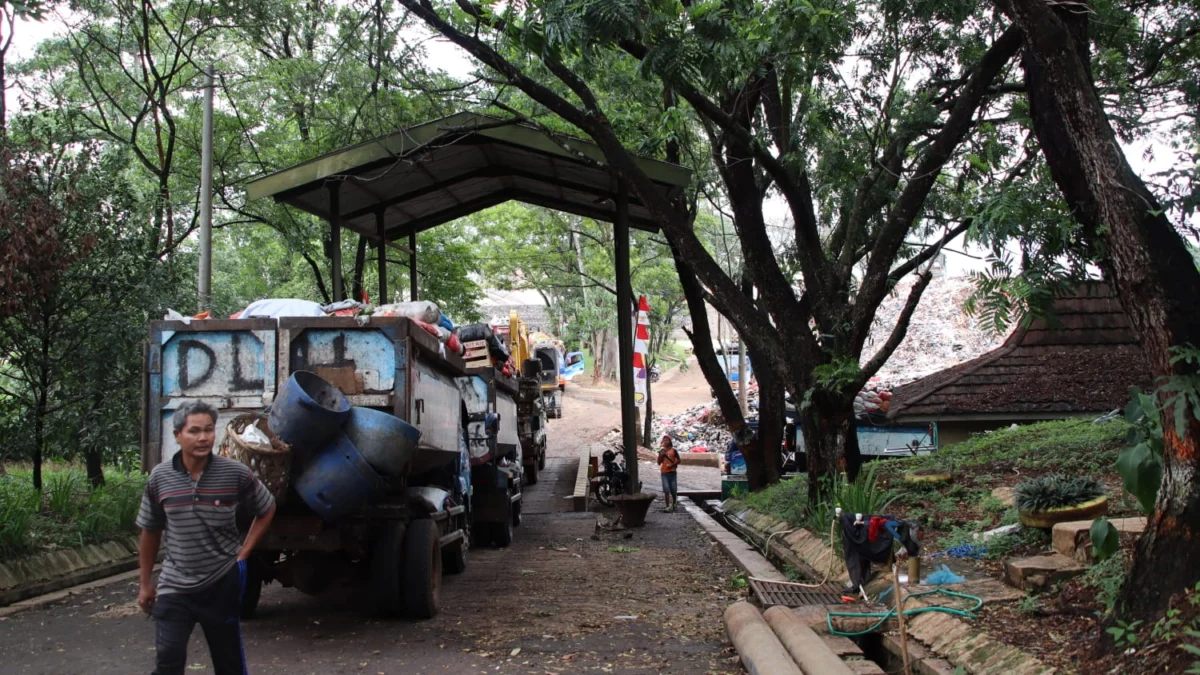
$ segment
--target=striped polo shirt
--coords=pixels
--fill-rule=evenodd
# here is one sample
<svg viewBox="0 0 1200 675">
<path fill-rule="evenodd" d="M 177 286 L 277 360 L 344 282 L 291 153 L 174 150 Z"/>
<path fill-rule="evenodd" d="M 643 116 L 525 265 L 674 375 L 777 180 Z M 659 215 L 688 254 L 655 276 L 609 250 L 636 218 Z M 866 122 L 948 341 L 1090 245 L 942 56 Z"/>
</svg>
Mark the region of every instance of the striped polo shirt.
<svg viewBox="0 0 1200 675">
<path fill-rule="evenodd" d="M 182 462 L 181 454 L 177 452 L 170 461 L 159 464 L 151 471 L 137 519 L 138 528 L 150 531 L 165 531 L 166 555 L 158 581 L 159 593 L 199 591 L 226 573 L 235 563 L 243 540 L 235 522 L 238 504 L 243 504 L 256 516 L 265 515 L 274 503 L 273 497 L 250 468 L 234 460 L 213 454 L 198 481 L 194 481 Z"/>
</svg>

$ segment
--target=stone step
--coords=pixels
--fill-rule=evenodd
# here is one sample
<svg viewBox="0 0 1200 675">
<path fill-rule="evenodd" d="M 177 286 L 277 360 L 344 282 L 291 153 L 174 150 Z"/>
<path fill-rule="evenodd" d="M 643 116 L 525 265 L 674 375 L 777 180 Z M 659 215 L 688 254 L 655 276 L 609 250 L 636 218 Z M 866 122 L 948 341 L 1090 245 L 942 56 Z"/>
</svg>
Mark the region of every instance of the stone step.
<svg viewBox="0 0 1200 675">
<path fill-rule="evenodd" d="M 1017 559 L 1011 559 L 1005 562 L 1006 579 L 1010 585 L 1027 591 L 1043 589 L 1055 583 L 1072 578 L 1086 571 L 1087 566 L 1080 563 L 1073 558 L 1057 554 Z"/>
<path fill-rule="evenodd" d="M 1093 520 L 1056 523 L 1052 528 L 1052 541 L 1053 547 L 1059 554 L 1072 558 L 1081 563 L 1090 564 L 1094 563 L 1090 533 Z M 1121 534 L 1140 534 L 1144 531 L 1146 524 L 1146 517 L 1112 518 L 1110 521 Z"/>
</svg>

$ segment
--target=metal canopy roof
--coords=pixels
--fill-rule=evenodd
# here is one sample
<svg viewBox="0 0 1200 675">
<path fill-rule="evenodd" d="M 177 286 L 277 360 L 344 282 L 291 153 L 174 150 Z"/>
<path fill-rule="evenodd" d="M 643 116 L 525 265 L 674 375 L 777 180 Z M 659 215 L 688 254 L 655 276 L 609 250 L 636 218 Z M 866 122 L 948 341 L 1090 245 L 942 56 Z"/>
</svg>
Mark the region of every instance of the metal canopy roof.
<svg viewBox="0 0 1200 675">
<path fill-rule="evenodd" d="M 340 180 L 338 223 L 371 238 L 377 235 L 376 213 L 383 211 L 385 238 L 395 240 L 513 199 L 611 223 L 616 217 L 617 185 L 598 146 L 580 139 L 550 134 L 532 125 L 471 113 L 458 113 L 337 151 L 253 181 L 246 187 L 249 200 L 270 197 L 332 222 L 329 185 Z M 670 198 L 678 195 L 691 179 L 689 169 L 659 161 L 636 157 L 637 163 Z M 648 210 L 631 191 L 629 198 L 629 225 L 648 231 L 659 229 Z"/>
</svg>

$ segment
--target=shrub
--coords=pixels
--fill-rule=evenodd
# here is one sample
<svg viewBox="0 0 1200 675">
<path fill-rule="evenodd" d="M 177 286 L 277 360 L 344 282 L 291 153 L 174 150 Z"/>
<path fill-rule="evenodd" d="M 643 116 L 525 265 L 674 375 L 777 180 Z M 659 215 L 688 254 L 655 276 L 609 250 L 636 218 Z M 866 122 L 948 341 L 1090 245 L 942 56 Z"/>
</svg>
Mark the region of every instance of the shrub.
<svg viewBox="0 0 1200 675">
<path fill-rule="evenodd" d="M 45 477 L 45 491 L 47 504 L 50 512 L 66 520 L 72 519 L 79 512 L 79 498 L 86 493 L 86 477 L 83 473 L 73 470 L 47 471 Z"/>
<path fill-rule="evenodd" d="M 22 554 L 28 551 L 31 546 L 31 527 L 33 519 L 40 507 L 40 496 L 29 482 L 14 476 L 0 478 L 0 557 L 6 558 Z"/>
<path fill-rule="evenodd" d="M 744 501 L 758 512 L 774 516 L 795 525 L 799 525 L 805 523 L 808 506 L 807 476 L 803 475 L 798 477 L 782 480 L 760 491 L 748 494 L 744 497 Z"/>
<path fill-rule="evenodd" d="M 1074 506 L 1102 496 L 1105 492 L 1105 487 L 1099 480 L 1089 477 L 1067 477 L 1060 474 L 1051 474 L 1027 480 L 1017 486 L 1015 492 L 1016 504 L 1019 509 L 1028 512 L 1045 511 L 1050 509 Z"/>
</svg>

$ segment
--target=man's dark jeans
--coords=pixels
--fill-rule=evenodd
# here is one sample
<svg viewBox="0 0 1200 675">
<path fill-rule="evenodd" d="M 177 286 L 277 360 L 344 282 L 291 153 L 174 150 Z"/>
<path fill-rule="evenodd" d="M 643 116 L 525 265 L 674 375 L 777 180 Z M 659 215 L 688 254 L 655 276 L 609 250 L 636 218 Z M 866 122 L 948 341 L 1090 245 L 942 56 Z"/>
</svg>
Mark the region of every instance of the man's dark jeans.
<svg viewBox="0 0 1200 675">
<path fill-rule="evenodd" d="M 156 623 L 156 665 L 153 675 L 183 675 L 187 664 L 187 646 L 194 627 L 199 622 L 205 635 L 216 675 L 246 675 L 247 671 L 240 629 L 240 603 L 246 580 L 246 563 L 238 562 L 227 573 L 205 589 L 192 593 L 174 593 L 158 596 L 152 612 Z"/>
</svg>

